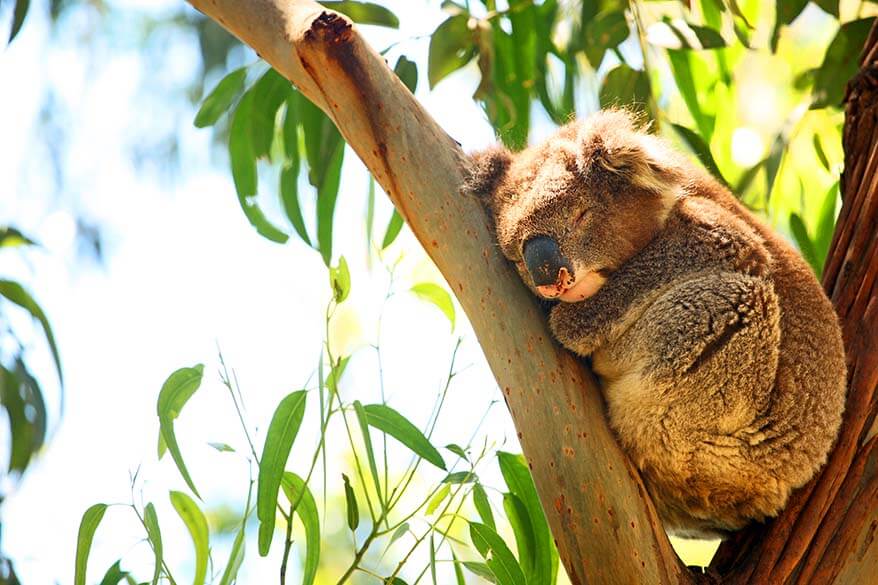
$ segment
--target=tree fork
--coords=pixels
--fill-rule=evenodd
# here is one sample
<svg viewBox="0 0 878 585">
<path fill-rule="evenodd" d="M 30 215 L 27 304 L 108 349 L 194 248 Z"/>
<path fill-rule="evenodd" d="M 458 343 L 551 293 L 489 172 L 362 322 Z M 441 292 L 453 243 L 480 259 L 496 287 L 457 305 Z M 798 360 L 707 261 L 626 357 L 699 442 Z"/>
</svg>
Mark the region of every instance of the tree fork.
<svg viewBox="0 0 878 585">
<path fill-rule="evenodd" d="M 469 162 L 457 143 L 446 135 L 347 19 L 310 0 L 190 0 L 191 4 L 253 48 L 329 116 L 386 192 L 446 279 L 470 319 L 512 415 L 565 568 L 573 583 L 678 583 L 688 581 L 688 574 L 673 552 L 639 476 L 617 444 L 605 420 L 602 400 L 591 373 L 573 356 L 553 342 L 539 306 L 498 252 L 489 230 L 487 218 L 479 203 L 458 192 Z"/>
</svg>

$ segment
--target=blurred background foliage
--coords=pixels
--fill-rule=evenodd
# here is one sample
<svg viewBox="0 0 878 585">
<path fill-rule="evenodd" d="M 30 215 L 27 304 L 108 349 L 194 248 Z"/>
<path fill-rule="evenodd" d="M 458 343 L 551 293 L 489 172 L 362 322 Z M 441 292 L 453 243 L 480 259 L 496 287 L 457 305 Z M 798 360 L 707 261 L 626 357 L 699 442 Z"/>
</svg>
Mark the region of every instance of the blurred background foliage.
<svg viewBox="0 0 878 585">
<path fill-rule="evenodd" d="M 331 351 L 329 323 L 352 287 L 346 260 L 335 251 L 336 207 L 348 150 L 331 121 L 274 71 L 214 23 L 184 6 L 153 12 L 103 0 L 0 0 L 11 44 L 31 19 L 44 18 L 54 42 L 76 45 L 98 62 L 103 52 L 134 47 L 143 55 L 145 71 L 163 71 L 141 83 L 144 110 L 123 151 L 135 167 L 174 180 L 180 173 L 180 129 L 197 103 L 196 128 L 211 128 L 217 159 L 228 162 L 242 212 L 257 234 L 278 245 L 297 237 L 323 259 L 331 287 L 321 361 L 295 408 L 285 398 L 276 410 L 298 426 L 305 415 L 319 417 L 313 440 L 311 466 L 304 479 L 286 470 L 285 461 L 297 433 L 274 435 L 270 424 L 260 457 L 251 441 L 251 494 L 243 510 L 207 507 L 182 492 L 170 492 L 171 501 L 190 531 L 196 551 L 196 583 L 207 578 L 208 530 L 235 538 L 228 561 L 210 560 L 211 574 L 222 583 L 232 582 L 244 556 L 250 512 L 258 518 L 260 554 L 271 544 L 279 492 L 285 544 L 284 568 L 294 540 L 286 527 L 295 510 L 303 525 L 298 562 L 305 582 L 345 579 L 436 579 L 436 568 L 458 581 L 475 575 L 500 583 L 555 583 L 558 559 L 521 460 L 490 445 L 451 444 L 444 452 L 464 468 L 420 489 L 404 514 L 387 492 L 407 491 L 422 459 L 442 468 L 446 462 L 429 440 L 431 427 L 417 427 L 383 401 L 364 406 L 337 391 L 349 355 Z M 378 48 L 409 89 L 421 97 L 460 71 L 479 79 L 473 96 L 501 142 L 517 150 L 567 121 L 604 107 L 621 106 L 639 110 L 652 129 L 684 148 L 769 223 L 794 241 L 819 277 L 840 203 L 838 183 L 843 157 L 840 141 L 845 83 L 856 72 L 858 55 L 878 11 L 875 2 L 854 0 L 698 0 L 626 2 L 619 0 L 445 0 L 441 5 L 447 16 L 430 35 L 426 56 L 413 53 L 414 39 L 400 38 Z M 48 412 L 44 385 L 61 391 L 61 363 L 49 320 L 25 282 L 6 278 L 0 281 L 0 399 L 9 439 L 0 497 L 12 490 L 61 414 Z M 75 213 L 78 254 L 101 265 L 104 235 L 100 220 L 78 211 L 89 194 L 77 191 L 66 130 L 78 112 L 49 84 L 41 100 L 40 135 L 58 202 Z M 384 255 L 404 227 L 396 211 L 378 226 L 375 182 L 363 190 L 364 256 L 393 274 L 394 260 Z M 194 495 L 198 495 L 173 435 L 173 420 L 200 383 L 202 371 L 186 370 L 199 381 L 174 389 L 173 374 L 159 395 L 160 455 L 167 448 Z M 368 27 L 405 28 L 405 23 L 383 4 L 345 0 L 321 3 Z M 350 443 L 344 483 L 327 490 L 325 433 L 346 433 Z M 169 578 L 154 508 L 131 502 L 155 555 L 155 577 Z M 106 509 L 102 504 L 87 510 L 78 538 L 76 583 L 84 582 L 90 541 Z M 179 37 L 193 38 L 200 65 L 195 71 L 176 68 L 161 47 Z M 443 311 L 454 330 L 455 306 L 446 290 L 431 282 L 417 282 L 407 290 Z M 0 254 L 30 254 L 40 246 L 5 218 L 0 233 Z M 55 373 L 28 367 L 28 352 L 34 344 L 46 344 L 54 360 L 59 382 L 48 381 Z M 489 459 L 499 465 L 505 485 L 485 490 L 475 468 Z M 388 435 L 414 453 L 408 467 L 387 459 Z M 394 556 L 375 553 L 378 541 L 385 550 L 406 535 L 413 551 Z M 430 551 L 422 571 L 402 567 L 415 550 Z M 327 535 L 327 514 L 343 514 L 347 528 Z M 101 582 L 135 581 L 115 564 Z M 221 378 L 233 401 L 244 400 L 229 372 Z M 0 579 L 15 580 L 14 568 L 4 559 Z M 384 453 L 383 460 L 372 451 L 371 433 Z M 416 532 L 409 523 L 412 517 L 422 518 Z M 312 544 L 322 526 L 322 546 Z M 441 393 L 430 424 L 441 411 Z"/>
</svg>

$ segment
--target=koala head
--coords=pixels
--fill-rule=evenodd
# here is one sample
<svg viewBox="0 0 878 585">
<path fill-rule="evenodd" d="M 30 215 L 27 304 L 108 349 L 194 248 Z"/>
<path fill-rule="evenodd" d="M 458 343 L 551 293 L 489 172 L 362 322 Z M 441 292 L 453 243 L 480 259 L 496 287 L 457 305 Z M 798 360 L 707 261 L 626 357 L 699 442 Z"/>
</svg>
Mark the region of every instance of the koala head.
<svg viewBox="0 0 878 585">
<path fill-rule="evenodd" d="M 645 132 L 629 112 L 609 109 L 583 120 L 571 122 L 543 143 L 515 154 L 499 146 L 474 155 L 472 169 L 463 191 L 483 199 L 494 220 L 498 242 L 504 255 L 515 264 L 523 279 L 541 297 L 571 302 L 580 301 L 594 294 L 611 274 L 648 243 L 663 226 L 668 213 L 684 189 L 686 163 L 660 139 Z"/>
</svg>

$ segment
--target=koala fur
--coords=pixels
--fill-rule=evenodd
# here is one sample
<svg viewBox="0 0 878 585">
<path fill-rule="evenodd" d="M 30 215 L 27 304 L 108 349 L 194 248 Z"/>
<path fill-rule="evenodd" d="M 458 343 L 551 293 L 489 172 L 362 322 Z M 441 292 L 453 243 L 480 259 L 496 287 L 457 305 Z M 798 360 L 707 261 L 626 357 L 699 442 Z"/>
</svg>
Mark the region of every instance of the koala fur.
<svg viewBox="0 0 878 585">
<path fill-rule="evenodd" d="M 514 154 L 499 146 L 475 155 L 464 193 L 480 196 L 490 214 L 501 250 L 537 295 L 563 298 L 550 311 L 549 324 L 559 343 L 582 357 L 589 357 L 601 381 L 611 427 L 642 475 L 667 530 L 683 537 L 718 536 L 779 514 L 792 491 L 806 483 L 824 463 L 840 427 L 846 392 L 846 369 L 840 328 L 834 311 L 809 267 L 785 240 L 765 226 L 710 175 L 644 129 L 625 111 L 609 110 L 566 125 L 544 143 Z M 549 288 L 537 286 L 523 256 L 523 246 L 537 236 L 549 236 L 569 263 L 571 273 Z"/>
</svg>

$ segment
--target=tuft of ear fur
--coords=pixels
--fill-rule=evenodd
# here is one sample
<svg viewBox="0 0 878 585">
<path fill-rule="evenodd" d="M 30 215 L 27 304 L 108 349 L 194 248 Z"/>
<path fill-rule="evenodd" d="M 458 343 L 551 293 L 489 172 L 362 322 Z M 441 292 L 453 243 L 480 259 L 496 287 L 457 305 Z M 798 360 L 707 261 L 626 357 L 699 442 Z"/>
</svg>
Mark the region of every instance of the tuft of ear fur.
<svg viewBox="0 0 878 585">
<path fill-rule="evenodd" d="M 512 155 L 507 149 L 501 146 L 495 146 L 471 155 L 471 165 L 467 176 L 461 188 L 462 193 L 466 195 L 474 195 L 480 198 L 489 200 L 507 171 L 512 160 Z"/>
</svg>

